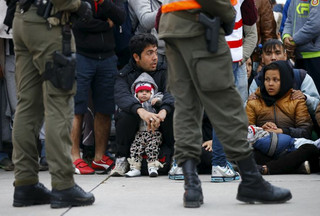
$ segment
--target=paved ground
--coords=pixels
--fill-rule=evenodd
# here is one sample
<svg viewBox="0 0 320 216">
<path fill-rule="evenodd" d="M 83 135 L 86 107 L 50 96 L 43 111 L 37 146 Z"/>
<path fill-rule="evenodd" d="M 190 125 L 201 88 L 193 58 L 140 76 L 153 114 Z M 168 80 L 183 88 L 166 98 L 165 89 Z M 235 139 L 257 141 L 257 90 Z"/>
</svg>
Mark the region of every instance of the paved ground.
<svg viewBox="0 0 320 216">
<path fill-rule="evenodd" d="M 96 201 L 92 206 L 84 207 L 57 209 L 52 209 L 47 205 L 18 208 L 12 208 L 13 192 L 13 172 L 6 172 L 0 169 L 0 189 L 1 193 L 0 212 L 0 216 L 60 216 L 58 215 L 73 216 L 91 215 L 98 216 L 120 216 L 124 215 L 137 216 L 147 215 L 154 216 L 162 215 L 171 216 L 189 216 L 199 215 L 238 216 L 265 215 L 272 216 L 276 215 L 287 216 L 315 216 L 320 215 L 320 174 L 304 175 L 288 175 L 266 176 L 264 177 L 275 185 L 290 188 L 294 198 L 286 204 L 272 204 L 267 205 L 257 204 L 251 205 L 238 202 L 235 198 L 239 181 L 227 183 L 210 183 L 210 175 L 200 175 L 201 180 L 204 193 L 204 205 L 197 209 L 187 209 L 182 207 L 183 181 L 177 181 L 169 180 L 166 176 L 162 176 L 155 178 L 150 178 L 146 176 L 134 178 L 116 177 L 110 177 L 107 175 L 75 176 L 76 182 L 86 190 L 94 193 Z M 40 172 L 40 181 L 50 188 L 50 176 L 48 172 Z"/>
</svg>

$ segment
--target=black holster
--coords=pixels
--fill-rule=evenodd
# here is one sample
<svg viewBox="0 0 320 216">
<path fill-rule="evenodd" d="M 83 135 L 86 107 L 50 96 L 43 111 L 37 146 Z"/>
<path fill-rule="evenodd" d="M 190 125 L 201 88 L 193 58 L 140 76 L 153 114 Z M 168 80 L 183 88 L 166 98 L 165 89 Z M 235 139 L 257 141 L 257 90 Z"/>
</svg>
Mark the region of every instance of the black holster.
<svg viewBox="0 0 320 216">
<path fill-rule="evenodd" d="M 47 62 L 46 65 L 46 69 L 44 74 L 43 75 L 43 79 L 46 80 L 50 80 L 53 85 L 57 88 L 68 91 L 72 90 L 76 75 L 76 58 L 74 53 L 70 56 L 66 56 L 56 51 L 53 55 L 53 63 L 51 62 Z"/>
<path fill-rule="evenodd" d="M 211 18 L 204 14 L 205 13 L 200 12 L 199 17 L 199 22 L 204 25 L 204 26 L 206 30 L 206 35 L 207 48 L 209 52 L 216 53 L 218 50 L 219 32 L 221 23 L 219 17 L 215 17 Z"/>
<path fill-rule="evenodd" d="M 67 25 L 62 26 L 62 53 L 57 51 L 53 53 L 53 62 L 47 62 L 46 65 L 45 71 L 43 75 L 43 80 L 50 80 L 53 85 L 57 88 L 68 91 L 72 90 L 74 82 L 76 78 L 76 59 L 75 55 L 71 50 L 71 37 L 72 37 L 70 25 L 66 24 Z"/>
</svg>

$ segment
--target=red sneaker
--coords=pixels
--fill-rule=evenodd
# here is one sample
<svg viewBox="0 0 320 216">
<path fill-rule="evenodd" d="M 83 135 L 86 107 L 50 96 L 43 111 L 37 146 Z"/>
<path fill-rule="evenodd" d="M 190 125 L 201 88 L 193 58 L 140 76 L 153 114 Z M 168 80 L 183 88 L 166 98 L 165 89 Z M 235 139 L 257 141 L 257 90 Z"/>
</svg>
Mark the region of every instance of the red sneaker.
<svg viewBox="0 0 320 216">
<path fill-rule="evenodd" d="M 80 159 L 75 160 L 73 163 L 75 167 L 75 173 L 78 174 L 84 175 L 87 174 L 94 174 L 95 172 L 96 171 L 92 169 L 83 159 L 79 158 Z"/>
<path fill-rule="evenodd" d="M 109 157 L 105 155 L 103 155 L 102 159 L 99 161 L 92 161 L 92 165 L 91 165 L 93 169 L 98 170 L 108 170 L 110 166 L 112 168 L 114 165 L 114 161 Z"/>
</svg>

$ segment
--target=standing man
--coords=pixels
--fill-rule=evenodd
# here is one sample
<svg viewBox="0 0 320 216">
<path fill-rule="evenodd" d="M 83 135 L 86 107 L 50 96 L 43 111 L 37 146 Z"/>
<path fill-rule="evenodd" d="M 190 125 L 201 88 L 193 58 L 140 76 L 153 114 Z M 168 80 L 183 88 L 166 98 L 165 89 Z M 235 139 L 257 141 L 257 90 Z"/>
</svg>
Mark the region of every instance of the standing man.
<svg viewBox="0 0 320 216">
<path fill-rule="evenodd" d="M 169 76 L 168 86 L 175 99 L 174 131 L 175 143 L 175 158 L 179 166 L 182 166 L 185 180 L 184 206 L 192 208 L 199 207 L 203 202 L 201 183 L 196 171 L 196 166 L 200 161 L 202 136 L 201 135 L 201 121 L 204 108 L 223 146 L 229 160 L 236 161 L 242 178 L 238 190 L 237 199 L 244 202 L 265 202 L 280 203 L 289 200 L 292 196 L 289 190 L 273 186 L 264 180 L 258 170 L 252 154 L 252 150 L 246 140 L 248 121 L 239 95 L 234 84 L 230 51 L 224 37 L 232 32 L 235 15 L 232 5 L 229 1 L 221 0 L 165 0 L 162 9 L 162 15 L 159 27 L 159 37 L 164 39 L 166 43 L 166 50 L 169 66 Z M 210 31 L 218 37 L 217 41 L 207 41 L 218 44 L 218 50 L 211 49 L 207 46 L 205 34 L 205 27 L 197 21 L 202 12 L 216 29 Z M 223 24 L 220 28 L 220 21 L 211 17 L 219 17 Z M 238 1 L 232 0 L 233 6 Z"/>
<path fill-rule="evenodd" d="M 308 1 L 300 0 L 292 0 L 289 7 L 287 17 L 284 28 L 283 33 L 283 40 L 289 56 L 291 58 L 294 54 L 295 60 L 295 67 L 305 69 L 314 81 L 317 87 L 318 92 L 320 92 L 320 27 L 319 23 L 320 17 L 320 9 L 319 0 L 312 0 Z"/>
<path fill-rule="evenodd" d="M 78 15 L 84 22 L 92 17 L 89 6 L 79 0 L 53 0 L 49 1 L 38 1 L 42 6 L 49 7 L 51 13 L 47 14 L 29 1 L 22 1 L 18 4 L 13 23 L 13 36 L 16 59 L 16 75 L 18 100 L 13 128 L 13 161 L 15 165 L 14 197 L 13 206 L 18 207 L 51 203 L 51 208 L 59 208 L 73 206 L 91 205 L 95 200 L 93 194 L 85 192 L 74 182 L 72 161 L 70 156 L 71 146 L 70 132 L 73 115 L 73 98 L 75 91 L 75 60 L 71 53 L 74 49 L 74 42 L 66 19 L 51 18 L 57 22 L 46 23 L 46 16 L 55 14 L 65 18 L 70 12 Z M 46 150 L 51 180 L 52 191 L 48 190 L 43 184 L 39 183 L 38 172 L 39 168 L 38 161 L 37 138 L 44 119 L 46 123 Z"/>
<path fill-rule="evenodd" d="M 106 170 L 110 169 L 114 162 L 111 158 L 105 155 L 111 127 L 111 117 L 115 110 L 114 95 L 114 90 L 115 76 L 117 73 L 117 58 L 115 54 L 115 42 L 113 28 L 114 24 L 123 24 L 125 17 L 125 12 L 122 0 L 113 1 L 105 0 L 84 0 L 92 6 L 93 18 L 87 23 L 79 21 L 75 22 L 73 29 L 75 36 L 77 51 L 77 92 L 75 96 L 75 115 L 71 132 L 72 144 L 72 157 L 76 174 L 92 174 L 97 170 Z M 95 150 L 95 155 L 90 167 L 80 156 L 80 141 L 82 128 L 82 124 L 84 115 L 87 111 L 89 92 L 90 87 L 91 88 L 94 111 L 94 126 Z"/>
</svg>

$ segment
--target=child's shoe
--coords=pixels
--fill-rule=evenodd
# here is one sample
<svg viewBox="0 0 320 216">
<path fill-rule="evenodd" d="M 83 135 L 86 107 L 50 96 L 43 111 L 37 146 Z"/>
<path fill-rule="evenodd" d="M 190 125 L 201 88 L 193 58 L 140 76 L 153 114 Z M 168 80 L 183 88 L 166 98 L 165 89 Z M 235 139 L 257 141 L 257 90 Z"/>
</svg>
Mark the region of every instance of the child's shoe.
<svg viewBox="0 0 320 216">
<path fill-rule="evenodd" d="M 136 177 L 141 175 L 141 171 L 135 168 L 131 168 L 130 171 L 129 171 L 126 173 L 125 174 L 126 177 Z"/>
<path fill-rule="evenodd" d="M 135 161 L 135 158 L 129 158 L 127 159 L 129 164 L 130 164 L 130 172 L 129 170 L 126 174 L 125 172 L 126 177 L 133 177 L 140 176 L 141 174 L 141 162 L 139 161 Z"/>
<path fill-rule="evenodd" d="M 156 171 L 160 168 L 158 167 L 163 167 L 163 164 L 156 160 L 157 161 L 148 162 L 148 172 L 150 177 L 156 177 L 158 176 L 158 172 Z"/>
</svg>

